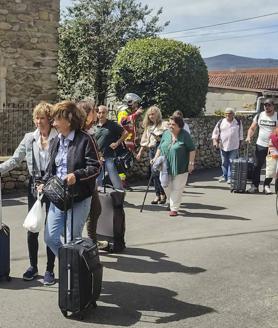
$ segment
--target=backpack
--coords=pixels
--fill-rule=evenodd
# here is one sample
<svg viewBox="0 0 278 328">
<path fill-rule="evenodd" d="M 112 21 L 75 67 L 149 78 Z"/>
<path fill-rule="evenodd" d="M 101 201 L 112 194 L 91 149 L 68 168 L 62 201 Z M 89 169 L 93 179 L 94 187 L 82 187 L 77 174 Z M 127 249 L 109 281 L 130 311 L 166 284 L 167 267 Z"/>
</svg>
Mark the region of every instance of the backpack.
<svg viewBox="0 0 278 328">
<path fill-rule="evenodd" d="M 219 137 L 220 135 L 221 130 L 220 127 L 223 120 L 223 118 L 219 120 L 217 124 L 217 127 L 219 131 Z M 234 117 L 236 120 L 239 127 L 240 127 L 241 120 L 237 117 Z"/>
</svg>

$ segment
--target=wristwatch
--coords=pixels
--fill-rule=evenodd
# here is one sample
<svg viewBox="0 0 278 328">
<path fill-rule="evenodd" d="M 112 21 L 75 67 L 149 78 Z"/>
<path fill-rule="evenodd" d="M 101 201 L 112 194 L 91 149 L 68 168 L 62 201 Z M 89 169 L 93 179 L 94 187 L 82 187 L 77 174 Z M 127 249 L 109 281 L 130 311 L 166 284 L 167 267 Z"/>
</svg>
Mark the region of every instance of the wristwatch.
<svg viewBox="0 0 278 328">
<path fill-rule="evenodd" d="M 189 165 L 194 165 L 194 162 L 189 161 Z"/>
</svg>

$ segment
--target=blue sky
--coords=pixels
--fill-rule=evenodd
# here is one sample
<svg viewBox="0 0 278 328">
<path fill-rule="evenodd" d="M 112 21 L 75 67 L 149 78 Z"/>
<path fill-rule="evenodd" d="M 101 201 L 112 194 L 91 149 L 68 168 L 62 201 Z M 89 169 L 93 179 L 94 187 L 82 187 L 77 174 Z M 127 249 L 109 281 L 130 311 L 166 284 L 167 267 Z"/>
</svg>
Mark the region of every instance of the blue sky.
<svg viewBox="0 0 278 328">
<path fill-rule="evenodd" d="M 163 6 L 163 13 L 161 16 L 161 23 L 169 20 L 170 24 L 163 32 L 162 37 L 171 38 L 198 46 L 203 57 L 209 57 L 227 53 L 241 56 L 257 58 L 273 58 L 278 59 L 278 4 L 277 0 L 194 0 L 141 0 L 141 4 L 146 4 L 155 11 Z M 226 24 L 213 27 L 199 28 L 204 26 L 222 23 L 255 17 L 265 15 L 270 15 L 263 17 L 230 24 Z M 61 11 L 72 4 L 72 0 L 61 0 Z M 190 31 L 184 31 L 193 28 L 198 28 Z M 183 32 L 172 33 L 168 32 L 182 31 Z"/>
</svg>

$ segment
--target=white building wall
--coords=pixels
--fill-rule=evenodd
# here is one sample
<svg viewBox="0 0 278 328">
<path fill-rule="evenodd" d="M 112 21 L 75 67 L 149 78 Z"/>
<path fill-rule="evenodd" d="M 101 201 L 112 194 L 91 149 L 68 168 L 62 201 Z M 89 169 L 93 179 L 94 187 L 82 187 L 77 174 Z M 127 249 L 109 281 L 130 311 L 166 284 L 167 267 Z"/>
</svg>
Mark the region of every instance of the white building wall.
<svg viewBox="0 0 278 328">
<path fill-rule="evenodd" d="M 253 92 L 234 90 L 215 88 L 209 88 L 206 99 L 206 114 L 213 114 L 217 111 L 224 111 L 226 107 L 231 107 L 237 110 L 248 110 L 246 109 L 254 110 L 256 106 L 256 101 L 259 93 Z"/>
</svg>

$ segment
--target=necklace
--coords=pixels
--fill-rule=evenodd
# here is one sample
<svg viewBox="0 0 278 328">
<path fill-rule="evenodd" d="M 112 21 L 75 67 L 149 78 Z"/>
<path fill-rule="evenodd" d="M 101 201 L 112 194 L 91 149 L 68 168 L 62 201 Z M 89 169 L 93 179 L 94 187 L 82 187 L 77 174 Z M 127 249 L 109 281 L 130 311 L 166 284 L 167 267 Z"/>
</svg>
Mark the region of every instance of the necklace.
<svg viewBox="0 0 278 328">
<path fill-rule="evenodd" d="M 43 149 L 47 147 L 48 145 L 48 137 L 45 137 L 41 135 L 40 142 Z"/>
</svg>

